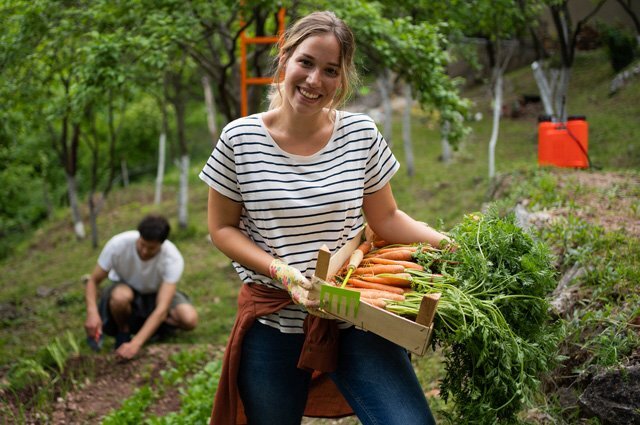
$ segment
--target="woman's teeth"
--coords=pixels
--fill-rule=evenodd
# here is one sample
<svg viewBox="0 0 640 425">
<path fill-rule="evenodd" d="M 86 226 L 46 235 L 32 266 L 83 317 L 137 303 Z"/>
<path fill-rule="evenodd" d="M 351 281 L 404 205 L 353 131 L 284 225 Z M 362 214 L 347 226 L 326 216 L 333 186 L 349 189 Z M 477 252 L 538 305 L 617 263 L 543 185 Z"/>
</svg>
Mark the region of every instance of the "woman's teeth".
<svg viewBox="0 0 640 425">
<path fill-rule="evenodd" d="M 300 93 L 306 98 L 311 99 L 316 99 L 321 96 L 320 95 L 311 93 L 303 89 L 299 89 Z"/>
</svg>

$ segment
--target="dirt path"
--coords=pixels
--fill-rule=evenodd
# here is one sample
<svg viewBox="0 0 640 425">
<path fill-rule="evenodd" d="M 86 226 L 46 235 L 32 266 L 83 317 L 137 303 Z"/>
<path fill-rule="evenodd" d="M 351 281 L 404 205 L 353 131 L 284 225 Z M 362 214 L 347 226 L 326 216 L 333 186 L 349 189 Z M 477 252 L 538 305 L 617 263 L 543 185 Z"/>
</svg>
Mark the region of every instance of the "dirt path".
<svg viewBox="0 0 640 425">
<path fill-rule="evenodd" d="M 149 346 L 134 360 L 127 362 L 119 362 L 110 353 L 90 355 L 94 364 L 95 376 L 87 377 L 84 383 L 66 393 L 64 397 L 59 397 L 50 418 L 43 420 L 37 417 L 31 418 L 34 424 L 45 423 L 55 425 L 99 424 L 110 412 L 120 407 L 123 401 L 130 397 L 137 388 L 150 384 L 160 376 L 160 372 L 171 366 L 170 357 L 174 354 L 189 349 L 189 345 L 177 344 L 159 344 Z M 162 398 L 154 402 L 149 411 L 149 415 L 162 416 L 180 409 L 180 398 L 177 390 L 166 392 Z M 305 418 L 301 425 L 356 425 L 361 423 L 354 418 L 346 418 L 339 420 L 329 420 Z M 75 365 L 87 360 L 86 357 L 72 360 L 67 368 L 73 369 Z"/>
<path fill-rule="evenodd" d="M 160 376 L 160 372 L 170 367 L 170 356 L 189 347 L 178 344 L 159 344 L 145 347 L 142 353 L 134 359 L 128 362 L 120 362 L 110 353 L 92 355 L 95 362 L 95 376 L 86 378 L 85 382 L 58 399 L 56 403 L 49 423 L 57 425 L 78 424 L 96 424 L 111 411 L 118 408 L 122 402 L 132 395 L 136 388 L 150 384 Z M 179 409 L 179 398 L 177 392 L 170 391 L 154 404 L 152 410 L 153 414 L 160 416 Z M 84 359 L 75 359 L 76 363 Z M 69 368 L 74 368 L 72 363 Z"/>
</svg>

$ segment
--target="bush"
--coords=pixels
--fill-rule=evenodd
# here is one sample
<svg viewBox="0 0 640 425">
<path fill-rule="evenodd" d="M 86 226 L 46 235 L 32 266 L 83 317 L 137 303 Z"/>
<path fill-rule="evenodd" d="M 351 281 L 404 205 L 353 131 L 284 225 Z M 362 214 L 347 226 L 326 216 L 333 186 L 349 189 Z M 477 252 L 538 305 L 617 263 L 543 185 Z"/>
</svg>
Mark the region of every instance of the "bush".
<svg viewBox="0 0 640 425">
<path fill-rule="evenodd" d="M 629 30 L 616 26 L 601 25 L 601 32 L 604 39 L 612 68 L 617 73 L 633 62 L 638 55 L 639 50 L 637 41 L 635 36 Z"/>
</svg>

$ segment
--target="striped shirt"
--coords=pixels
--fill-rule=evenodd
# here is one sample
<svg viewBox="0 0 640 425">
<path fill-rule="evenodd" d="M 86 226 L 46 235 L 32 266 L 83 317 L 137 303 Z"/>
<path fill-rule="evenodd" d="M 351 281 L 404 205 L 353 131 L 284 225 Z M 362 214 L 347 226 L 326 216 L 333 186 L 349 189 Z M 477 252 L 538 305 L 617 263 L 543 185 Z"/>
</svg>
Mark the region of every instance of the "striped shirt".
<svg viewBox="0 0 640 425">
<path fill-rule="evenodd" d="M 218 142 L 199 176 L 202 180 L 219 193 L 243 205 L 239 226 L 240 230 L 261 248 L 273 256 L 300 270 L 310 279 L 314 274 L 318 249 L 325 244 L 333 254 L 356 235 L 364 225 L 362 209 L 363 196 L 379 191 L 399 169 L 399 164 L 371 118 L 367 115 L 337 111 L 333 133 L 328 143 L 314 155 L 304 156 L 287 153 L 274 142 L 263 123 L 261 113 L 238 119 L 225 126 Z M 302 333 L 302 323 L 307 313 L 302 306 L 292 304 L 279 312 L 258 320 L 288 333 Z M 254 282 L 276 288 L 284 289 L 281 284 L 236 262 L 232 262 L 240 278 L 245 283 Z"/>
</svg>

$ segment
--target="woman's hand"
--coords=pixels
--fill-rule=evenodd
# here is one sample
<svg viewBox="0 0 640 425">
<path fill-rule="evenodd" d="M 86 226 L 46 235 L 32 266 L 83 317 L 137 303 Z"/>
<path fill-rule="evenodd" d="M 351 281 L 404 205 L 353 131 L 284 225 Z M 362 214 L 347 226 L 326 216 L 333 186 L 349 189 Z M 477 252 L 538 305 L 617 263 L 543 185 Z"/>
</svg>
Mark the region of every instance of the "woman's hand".
<svg viewBox="0 0 640 425">
<path fill-rule="evenodd" d="M 271 278 L 281 283 L 290 294 L 294 303 L 299 304 L 311 309 L 315 309 L 319 307 L 319 295 L 318 291 L 312 283 L 297 269 L 288 265 L 280 260 L 274 258 L 269 267 L 269 271 Z"/>
</svg>

